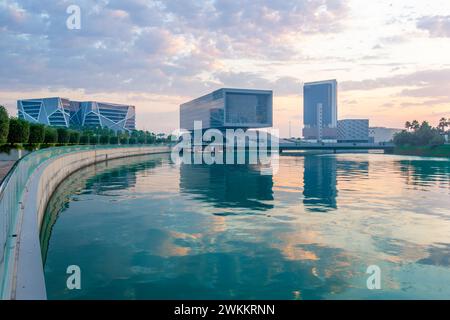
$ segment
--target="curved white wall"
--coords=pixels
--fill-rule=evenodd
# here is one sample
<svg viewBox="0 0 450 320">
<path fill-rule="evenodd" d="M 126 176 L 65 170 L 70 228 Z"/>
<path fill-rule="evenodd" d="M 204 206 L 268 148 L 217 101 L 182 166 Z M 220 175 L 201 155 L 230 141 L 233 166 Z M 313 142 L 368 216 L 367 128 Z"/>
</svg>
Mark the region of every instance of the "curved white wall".
<svg viewBox="0 0 450 320">
<path fill-rule="evenodd" d="M 94 150 L 80 151 L 56 157 L 45 162 L 34 172 L 27 184 L 26 190 L 21 200 L 22 207 L 17 225 L 18 240 L 13 252 L 10 263 L 12 267 L 7 290 L 4 294 L 5 299 L 46 299 L 46 292 L 39 237 L 40 228 L 48 201 L 60 183 L 69 175 L 86 166 L 111 159 L 149 154 L 170 153 L 170 147 L 154 147 L 146 146 L 141 147 L 107 148 L 103 149 L 100 147 Z"/>
</svg>

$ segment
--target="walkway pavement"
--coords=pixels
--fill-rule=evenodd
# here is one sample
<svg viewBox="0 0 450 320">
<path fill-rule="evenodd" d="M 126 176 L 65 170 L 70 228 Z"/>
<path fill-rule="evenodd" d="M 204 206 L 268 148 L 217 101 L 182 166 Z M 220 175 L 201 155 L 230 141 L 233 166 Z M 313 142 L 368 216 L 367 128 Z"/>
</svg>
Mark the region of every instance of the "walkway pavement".
<svg viewBox="0 0 450 320">
<path fill-rule="evenodd" d="M 7 174 L 12 167 L 14 165 L 15 161 L 0 161 L 0 183 Z"/>
</svg>

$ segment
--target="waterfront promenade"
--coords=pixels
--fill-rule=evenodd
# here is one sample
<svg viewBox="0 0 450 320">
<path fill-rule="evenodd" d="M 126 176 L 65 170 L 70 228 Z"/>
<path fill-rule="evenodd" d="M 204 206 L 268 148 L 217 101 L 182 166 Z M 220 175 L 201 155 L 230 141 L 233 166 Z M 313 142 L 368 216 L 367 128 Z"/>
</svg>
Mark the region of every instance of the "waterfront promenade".
<svg viewBox="0 0 450 320">
<path fill-rule="evenodd" d="M 9 171 L 13 166 L 15 162 L 16 161 L 0 161 L 0 183 L 2 182 L 4 178 L 7 174 Z"/>
<path fill-rule="evenodd" d="M 46 299 L 46 294 L 39 235 L 44 213 L 48 202 L 59 185 L 63 181 L 71 174 L 84 167 L 114 159 L 135 156 L 170 152 L 170 146 L 158 145 L 156 146 L 77 146 L 42 149 L 34 152 L 21 159 L 3 182 L 0 192 L 0 212 L 6 213 L 0 216 L 0 298 L 7 299 Z"/>
</svg>

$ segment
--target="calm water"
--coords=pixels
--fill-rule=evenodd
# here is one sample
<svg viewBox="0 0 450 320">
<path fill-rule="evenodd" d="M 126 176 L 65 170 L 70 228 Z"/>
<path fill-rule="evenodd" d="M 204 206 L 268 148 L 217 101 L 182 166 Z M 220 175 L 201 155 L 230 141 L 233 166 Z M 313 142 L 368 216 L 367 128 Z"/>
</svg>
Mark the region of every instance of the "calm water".
<svg viewBox="0 0 450 320">
<path fill-rule="evenodd" d="M 273 175 L 263 175 L 257 166 L 201 165 L 174 165 L 166 156 L 149 156 L 112 161 L 84 169 L 66 180 L 50 202 L 42 236 L 47 291 L 50 299 L 167 299 L 334 299 L 425 298 L 450 299 L 450 161 L 424 158 L 369 154 L 336 155 L 313 155 L 302 157 L 281 157 L 279 172 Z M 82 270 L 82 290 L 66 290 L 66 267 L 77 264 Z M 381 267 L 381 290 L 368 290 L 366 269 L 370 264 Z"/>
</svg>

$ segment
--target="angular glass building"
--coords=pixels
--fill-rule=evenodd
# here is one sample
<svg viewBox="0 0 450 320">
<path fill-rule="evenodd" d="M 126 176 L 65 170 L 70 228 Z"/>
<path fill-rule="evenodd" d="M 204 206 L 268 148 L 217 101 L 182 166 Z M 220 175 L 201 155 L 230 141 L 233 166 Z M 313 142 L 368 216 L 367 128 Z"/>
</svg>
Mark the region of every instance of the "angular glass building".
<svg viewBox="0 0 450 320">
<path fill-rule="evenodd" d="M 74 126 L 79 126 L 109 128 L 115 131 L 128 131 L 135 130 L 135 106 L 90 101 L 86 102 L 71 101 L 68 99 L 56 97 L 54 98 L 49 98 L 18 100 L 17 105 L 19 118 L 24 119 L 30 122 L 46 124 L 46 125 L 67 127 Z"/>
<path fill-rule="evenodd" d="M 115 131 L 128 131 L 135 130 L 135 107 L 133 106 L 107 103 L 91 101 L 87 102 L 76 102 L 71 102 L 70 115 L 70 124 L 76 126 L 99 127 L 111 129 Z"/>
<path fill-rule="evenodd" d="M 202 125 L 203 129 L 215 128 L 221 130 L 229 128 L 240 128 L 244 129 L 272 127 L 273 121 L 272 117 L 273 103 L 273 91 L 263 90 L 231 89 L 227 88 L 223 88 L 206 95 L 185 103 L 180 106 L 180 128 L 191 131 L 194 130 L 194 121 L 202 121 Z"/>
<path fill-rule="evenodd" d="M 18 115 L 19 118 L 34 123 L 40 123 L 52 126 L 67 127 L 69 126 L 70 118 L 70 101 L 67 99 L 56 97 L 51 98 L 31 99 L 17 101 Z"/>
<path fill-rule="evenodd" d="M 303 112 L 304 122 L 303 137 L 307 140 L 316 140 L 320 141 L 325 140 L 337 140 L 337 80 L 328 80 L 324 81 L 305 83 L 303 88 L 304 98 L 304 103 Z"/>
</svg>

